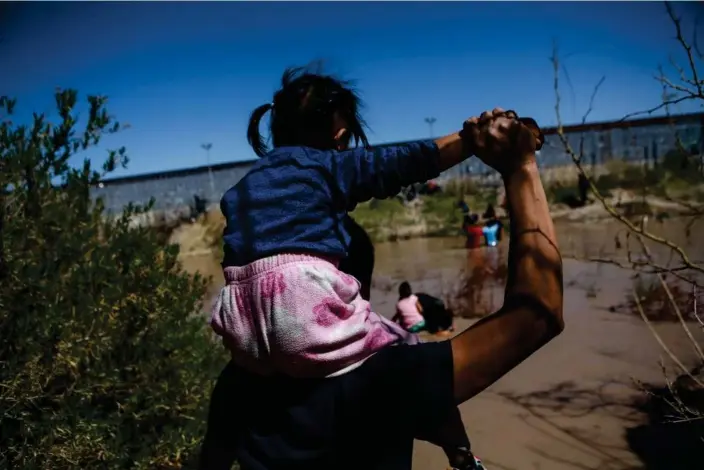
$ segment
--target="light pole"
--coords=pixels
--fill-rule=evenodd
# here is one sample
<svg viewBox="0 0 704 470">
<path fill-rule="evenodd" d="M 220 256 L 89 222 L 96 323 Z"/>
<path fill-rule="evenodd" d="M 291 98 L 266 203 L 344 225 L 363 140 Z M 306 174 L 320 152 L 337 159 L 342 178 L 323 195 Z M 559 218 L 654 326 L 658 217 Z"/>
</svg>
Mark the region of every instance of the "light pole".
<svg viewBox="0 0 704 470">
<path fill-rule="evenodd" d="M 433 126 L 436 121 L 436 117 L 427 117 L 423 120 L 428 124 L 429 128 L 429 137 L 432 139 L 434 136 L 433 130 Z"/>
<path fill-rule="evenodd" d="M 215 195 L 215 188 L 213 176 L 211 167 L 210 162 L 210 151 L 212 147 L 212 143 L 202 143 L 201 147 L 206 153 L 206 158 L 208 169 L 209 179 L 211 192 L 209 198 L 212 202 L 212 199 Z"/>
<path fill-rule="evenodd" d="M 434 136 L 433 130 L 433 126 L 436 121 L 436 118 L 432 117 L 427 117 L 423 120 L 428 124 L 429 128 L 430 138 L 433 138 Z"/>
</svg>

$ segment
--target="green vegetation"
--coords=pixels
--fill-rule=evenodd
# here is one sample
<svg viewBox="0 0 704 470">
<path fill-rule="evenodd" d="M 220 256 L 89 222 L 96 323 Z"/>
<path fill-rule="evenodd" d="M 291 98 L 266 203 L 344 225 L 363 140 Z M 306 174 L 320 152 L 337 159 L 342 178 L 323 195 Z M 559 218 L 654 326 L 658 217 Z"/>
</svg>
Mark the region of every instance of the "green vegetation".
<svg viewBox="0 0 704 470">
<path fill-rule="evenodd" d="M 351 214 L 358 223 L 367 230 L 370 237 L 375 241 L 382 241 L 394 238 L 399 227 L 407 227 L 417 223 L 419 221 L 414 220 L 412 211 L 408 210 L 397 198 L 390 199 L 374 199 L 368 202 L 360 204 L 357 207 Z"/>
<path fill-rule="evenodd" d="M 156 469 L 188 467 L 204 431 L 205 413 L 213 380 L 226 361 L 221 347 L 211 341 L 201 310 L 207 280 L 184 273 L 177 261 L 178 247 L 165 245 L 162 236 L 147 228 L 130 228 L 130 216 L 149 208 L 130 207 L 116 220 L 104 216 L 102 204 L 91 201 L 90 188 L 102 175 L 93 171 L 88 160 L 77 170 L 68 166 L 71 158 L 98 143 L 103 135 L 117 132 L 120 127 L 104 109 L 104 97 L 88 97 L 89 108 L 81 114 L 86 128 L 78 130 L 77 93 L 69 90 L 56 93 L 59 124 L 52 124 L 41 114 L 28 126 L 12 122 L 14 101 L 0 97 L 0 338 L 0 468 L 133 468 Z M 123 149 L 110 153 L 103 169 L 103 176 L 127 161 Z"/>
<path fill-rule="evenodd" d="M 670 151 L 660 164 L 653 168 L 648 168 L 639 164 L 633 164 L 618 160 L 609 161 L 605 166 L 605 172 L 594 179 L 594 184 L 603 196 L 609 197 L 614 190 L 621 189 L 662 198 L 676 198 L 681 200 L 697 202 L 704 202 L 704 176 L 695 157 L 676 151 Z M 576 182 L 570 184 L 556 183 L 546 184 L 546 192 L 550 203 L 559 203 L 577 196 L 577 186 Z"/>
<path fill-rule="evenodd" d="M 431 196 L 420 196 L 418 200 L 404 206 L 398 199 L 376 200 L 359 205 L 352 215 L 370 234 L 373 240 L 382 241 L 419 236 L 449 236 L 457 234 L 462 222 L 462 213 L 457 207 L 457 201 L 462 197 L 474 213 L 482 213 L 490 203 L 497 205 L 497 189 L 482 187 L 470 179 L 451 181 L 444 186 L 442 191 Z M 656 168 L 647 168 L 642 165 L 631 164 L 618 160 L 612 160 L 605 165 L 604 172 L 595 179 L 595 185 L 602 195 L 609 197 L 619 189 L 642 195 L 700 203 L 704 203 L 704 178 L 695 157 L 676 152 L 669 152 Z M 550 203 L 554 204 L 578 202 L 577 181 L 566 183 L 557 181 L 545 183 L 546 194 Z M 639 212 L 647 209 L 639 209 L 638 204 L 632 203 L 625 210 Z"/>
<path fill-rule="evenodd" d="M 374 241 L 384 241 L 416 236 L 449 236 L 458 234 L 462 223 L 462 214 L 456 203 L 461 197 L 465 200 L 473 212 L 483 213 L 489 203 L 496 204 L 497 192 L 492 189 L 481 189 L 469 181 L 462 183 L 454 183 L 444 187 L 442 192 L 431 195 L 425 195 L 405 205 L 398 199 L 373 200 L 359 205 L 351 214 L 360 225 L 366 229 Z"/>
</svg>

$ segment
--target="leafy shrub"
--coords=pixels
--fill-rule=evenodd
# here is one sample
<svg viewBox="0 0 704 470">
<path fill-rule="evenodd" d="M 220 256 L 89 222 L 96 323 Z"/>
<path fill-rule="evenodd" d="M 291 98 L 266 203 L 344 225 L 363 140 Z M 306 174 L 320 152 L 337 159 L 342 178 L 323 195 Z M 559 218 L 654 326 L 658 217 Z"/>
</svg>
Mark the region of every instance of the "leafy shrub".
<svg viewBox="0 0 704 470">
<path fill-rule="evenodd" d="M 427 222 L 431 225 L 438 234 L 458 234 L 462 223 L 463 215 L 458 205 L 458 198 L 447 194 L 443 192 L 435 195 L 425 196 L 420 196 L 423 202 L 422 209 L 422 213 Z M 481 208 L 474 204 L 476 207 L 470 207 L 477 212 L 486 208 Z M 470 206 L 474 200 L 470 200 Z"/>
<path fill-rule="evenodd" d="M 704 178 L 699 167 L 699 156 L 698 151 L 690 154 L 680 148 L 669 151 L 664 157 L 661 165 L 664 170 L 676 177 L 685 181 L 701 183 Z"/>
<path fill-rule="evenodd" d="M 130 216 L 149 208 L 128 207 L 119 219 L 104 217 L 102 203 L 91 200 L 90 189 L 101 177 L 86 160 L 79 170 L 69 166 L 70 157 L 98 143 L 103 135 L 118 131 L 120 127 L 106 112 L 103 97 L 89 97 L 86 129 L 77 130 L 76 91 L 68 90 L 55 94 L 60 123 L 52 124 L 42 115 L 35 115 L 31 126 L 11 122 L 14 101 L 0 97 L 0 338 L 0 468 L 174 468 L 187 465 L 204 431 L 204 413 L 212 381 L 225 361 L 220 347 L 211 341 L 200 311 L 207 280 L 184 273 L 177 261 L 178 247 L 165 245 L 150 228 L 129 228 Z M 109 153 L 102 175 L 126 163 L 124 149 Z"/>
<path fill-rule="evenodd" d="M 561 203 L 568 198 L 576 198 L 577 190 L 576 185 L 567 185 L 561 182 L 553 182 L 545 185 L 546 196 L 549 202 L 553 204 Z"/>
</svg>

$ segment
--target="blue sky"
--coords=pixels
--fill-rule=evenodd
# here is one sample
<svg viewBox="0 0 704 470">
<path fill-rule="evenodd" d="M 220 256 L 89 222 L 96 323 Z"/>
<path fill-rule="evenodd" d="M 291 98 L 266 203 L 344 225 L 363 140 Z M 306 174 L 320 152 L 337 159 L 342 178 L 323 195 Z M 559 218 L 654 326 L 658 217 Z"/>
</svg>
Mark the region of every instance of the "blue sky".
<svg viewBox="0 0 704 470">
<path fill-rule="evenodd" d="M 211 163 L 254 158 L 244 136 L 249 114 L 254 107 L 270 101 L 285 67 L 323 58 L 329 71 L 356 80 L 367 105 L 366 112 L 372 143 L 428 137 L 429 129 L 423 118 L 435 116 L 435 135 L 456 131 L 465 118 L 496 106 L 516 109 L 520 114 L 534 116 L 544 127 L 555 123 L 552 67 L 549 61 L 553 40 L 557 40 L 572 86 L 563 88 L 563 123 L 581 121 L 593 87 L 602 75 L 607 76 L 591 115 L 592 120 L 618 119 L 627 113 L 657 105 L 662 90 L 652 77 L 658 64 L 667 64 L 669 55 L 682 59 L 674 38 L 674 30 L 661 3 L 614 2 L 368 3 L 281 2 L 245 3 L 88 3 L 30 2 L 7 5 L 0 12 L 0 64 L 0 93 L 18 97 L 19 119 L 34 111 L 51 112 L 55 86 L 76 88 L 82 93 L 108 94 L 112 113 L 132 127 L 106 141 L 105 146 L 125 145 L 131 158 L 130 167 L 114 175 L 133 174 L 202 165 L 207 162 L 200 143 L 212 142 Z M 679 3 L 674 6 L 687 19 L 685 32 L 691 34 L 694 18 L 702 8 L 695 3 Z M 103 147 L 86 155 L 98 163 L 105 156 Z M 676 110 L 684 113 L 699 110 L 691 105 Z"/>
</svg>

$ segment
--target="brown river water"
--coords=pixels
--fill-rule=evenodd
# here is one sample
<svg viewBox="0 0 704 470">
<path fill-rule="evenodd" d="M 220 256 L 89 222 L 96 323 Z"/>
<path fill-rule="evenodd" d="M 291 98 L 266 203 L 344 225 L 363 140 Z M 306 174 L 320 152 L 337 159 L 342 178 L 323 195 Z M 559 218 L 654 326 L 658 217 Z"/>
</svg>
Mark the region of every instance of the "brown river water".
<svg viewBox="0 0 704 470">
<path fill-rule="evenodd" d="M 564 257 L 565 315 L 566 330 L 562 334 L 484 392 L 460 407 L 474 449 L 491 469 L 585 469 L 618 470 L 646 467 L 639 455 L 656 445 L 640 437 L 647 416 L 633 405 L 645 394 L 635 385 L 635 381 L 663 383 L 663 371 L 659 362 L 666 356 L 641 317 L 611 311 L 610 307 L 623 302 L 633 288 L 632 272 L 616 266 L 583 261 L 590 258 L 624 257 L 626 242 L 622 225 L 612 219 L 585 223 L 556 223 L 559 245 Z M 506 240 L 496 249 L 466 250 L 462 238 L 421 238 L 377 244 L 372 303 L 376 311 L 387 316 L 392 315 L 399 281 L 408 280 L 415 290 L 445 298 L 457 283 L 461 272 L 480 262 L 498 265 L 505 262 Z M 692 261 L 704 261 L 704 221 L 689 227 L 684 219 L 670 219 L 663 222 L 648 221 L 649 229 L 685 247 Z M 659 321 L 654 327 L 668 347 L 687 364 L 693 364 L 695 352 L 679 323 Z M 424 442 L 417 442 L 414 451 L 414 470 L 447 468 L 442 450 Z M 186 267 L 215 277 L 210 296 L 223 284 L 217 259 L 202 254 L 183 257 Z M 500 306 L 501 288 L 490 288 L 491 308 Z M 668 263 L 668 251 L 652 248 L 660 263 Z M 473 323 L 471 319 L 457 318 L 456 329 L 460 331 Z M 692 326 L 700 345 L 704 343 L 704 333 Z M 669 366 L 672 376 L 677 371 Z M 678 465 L 671 468 L 691 468 Z"/>
</svg>

